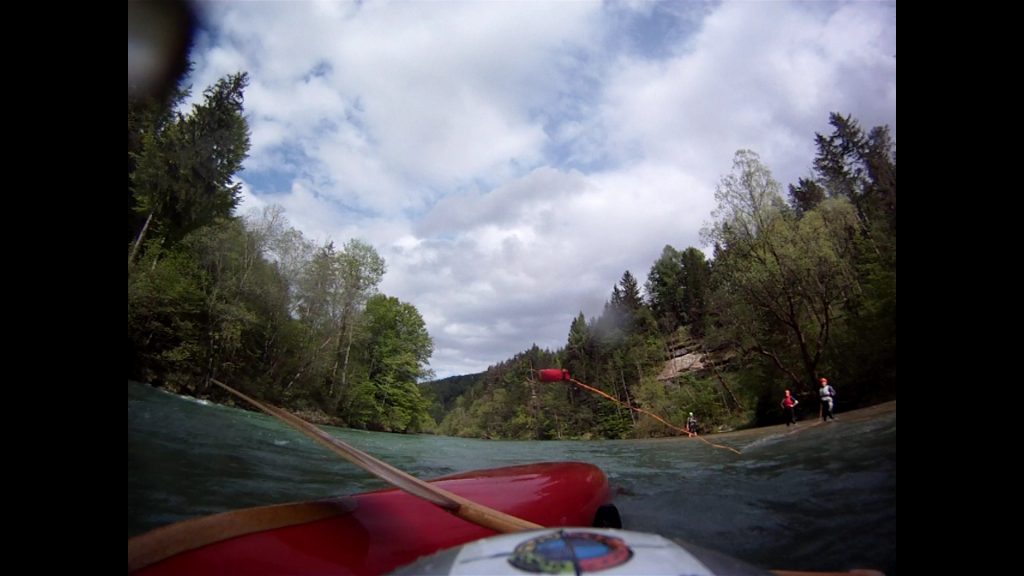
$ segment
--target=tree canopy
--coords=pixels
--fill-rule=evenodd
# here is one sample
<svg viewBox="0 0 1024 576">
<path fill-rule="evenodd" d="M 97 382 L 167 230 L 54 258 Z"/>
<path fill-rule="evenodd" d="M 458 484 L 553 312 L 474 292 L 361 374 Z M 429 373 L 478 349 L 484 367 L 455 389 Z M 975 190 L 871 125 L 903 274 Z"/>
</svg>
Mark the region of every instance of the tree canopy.
<svg viewBox="0 0 1024 576">
<path fill-rule="evenodd" d="M 833 133 L 814 137 L 819 152 L 813 161 L 814 175 L 789 186 L 788 204 L 781 185 L 754 151 L 738 150 L 731 171 L 722 177 L 714 193 L 717 204 L 702 237 L 715 250 L 711 261 L 696 246 L 680 250 L 667 244 L 651 267 L 641 295 L 636 277 L 627 270 L 613 287 L 601 315 L 588 320 L 581 312 L 572 320 L 564 348 L 552 351 L 533 348 L 489 369 L 452 403 L 438 429 L 444 433 L 487 437 L 542 438 L 655 436 L 675 433 L 664 425 L 628 409 L 637 406 L 681 424 L 692 410 L 708 428 L 779 420 L 778 398 L 786 387 L 813 398 L 817 377 L 826 375 L 841 388 L 845 407 L 896 396 L 895 149 L 886 126 L 864 133 L 853 119 L 833 113 L 829 118 Z M 618 404 L 572 386 L 538 383 L 530 374 L 533 367 L 564 367 L 576 377 L 616 399 Z M 676 370 L 677 363 L 697 362 L 697 369 Z"/>
<path fill-rule="evenodd" d="M 353 238 L 338 249 L 333 242 L 313 243 L 289 225 L 280 207 L 271 206 L 243 218 L 235 215 L 241 187 L 236 178 L 250 144 L 242 104 L 248 76 L 241 72 L 219 80 L 187 114 L 159 108 L 155 103 L 129 100 L 129 228 L 128 317 L 129 377 L 201 396 L 220 394 L 206 385 L 212 377 L 226 379 L 255 396 L 305 411 L 306 417 L 366 428 L 406 432 L 433 428 L 428 401 L 421 393 L 419 381 L 428 377 L 432 342 L 414 305 L 377 293 L 387 267 L 382 256 L 368 243 Z M 181 105 L 184 91 L 167 106 Z"/>
<path fill-rule="evenodd" d="M 188 112 L 178 111 L 188 93 L 179 89 L 164 103 L 129 98 L 128 177 L 128 327 L 129 377 L 193 394 L 218 396 L 207 384 L 214 377 L 232 381 L 252 395 L 303 411 L 307 417 L 356 427 L 403 432 L 426 431 L 496 438 L 614 438 L 671 434 L 672 430 L 631 408 L 640 408 L 681 424 L 694 411 L 708 429 L 773 419 L 782 388 L 810 395 L 817 377 L 827 374 L 841 391 L 846 406 L 896 396 L 896 157 L 888 126 L 864 131 L 850 116 L 830 115 L 831 134 L 816 134 L 812 175 L 788 186 L 788 204 L 781 185 L 754 151 L 740 150 L 715 190 L 716 207 L 702 237 L 715 250 L 710 261 L 699 248 L 665 245 L 643 283 L 628 269 L 613 286 L 601 314 L 589 319 L 581 312 L 570 321 L 565 346 L 553 351 L 535 346 L 453 387 L 425 388 L 433 342 L 415 305 L 378 292 L 387 267 L 379 252 L 362 240 L 314 243 L 289 224 L 280 207 L 271 206 L 240 218 L 236 213 L 241 188 L 237 177 L 250 145 L 243 104 L 248 77 L 243 71 L 218 80 Z M 534 370 L 560 366 L 615 401 L 560 383 L 539 383 Z"/>
</svg>

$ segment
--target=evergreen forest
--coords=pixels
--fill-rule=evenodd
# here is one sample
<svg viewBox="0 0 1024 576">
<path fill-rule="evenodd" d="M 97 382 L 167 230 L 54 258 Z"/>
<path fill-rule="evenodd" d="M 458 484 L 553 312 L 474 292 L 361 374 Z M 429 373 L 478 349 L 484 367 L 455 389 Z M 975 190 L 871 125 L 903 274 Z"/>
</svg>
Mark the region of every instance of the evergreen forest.
<svg viewBox="0 0 1024 576">
<path fill-rule="evenodd" d="M 381 431 L 422 432 L 489 438 L 542 439 L 655 437 L 678 433 L 629 407 L 643 408 L 681 426 L 693 411 L 705 432 L 781 421 L 779 402 L 785 388 L 814 403 L 818 378 L 826 375 L 837 390 L 840 410 L 896 398 L 896 151 L 888 126 L 864 128 L 853 117 L 832 113 L 828 133 L 812 135 L 817 153 L 809 162 L 809 176 L 784 187 L 753 150 L 736 151 L 731 172 L 721 176 L 702 239 L 712 252 L 666 244 L 641 281 L 628 269 L 612 285 L 602 313 L 588 319 L 581 311 L 566 329 L 566 343 L 554 351 L 533 346 L 478 373 L 429 382 L 432 339 L 416 306 L 379 292 L 388 266 L 376 249 L 362 240 L 313 242 L 290 224 L 279 206 L 240 216 L 237 211 L 242 191 L 236 178 L 251 146 L 243 105 L 248 76 L 242 72 L 219 79 L 187 110 L 188 90 L 179 90 L 165 97 L 128 96 L 128 377 L 182 393 L 231 401 L 208 383 L 213 377 L 316 421 Z M 534 370 L 557 367 L 618 400 L 614 402 L 567 382 L 539 382 Z"/>
</svg>

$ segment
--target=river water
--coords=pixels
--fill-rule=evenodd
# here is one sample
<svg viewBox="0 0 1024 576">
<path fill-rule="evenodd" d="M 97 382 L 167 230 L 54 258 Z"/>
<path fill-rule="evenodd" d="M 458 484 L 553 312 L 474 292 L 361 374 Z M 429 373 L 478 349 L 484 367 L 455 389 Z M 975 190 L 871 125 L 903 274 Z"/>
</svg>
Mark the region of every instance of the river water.
<svg viewBox="0 0 1024 576">
<path fill-rule="evenodd" d="M 863 411 L 837 415 L 836 421 L 820 425 L 813 417 L 792 428 L 778 426 L 707 437 L 712 441 L 740 450 L 740 455 L 692 439 L 593 441 L 493 441 L 419 435 L 402 435 L 327 428 L 333 435 L 416 476 L 428 478 L 475 469 L 543 461 L 577 460 L 596 464 L 607 473 L 626 529 L 656 533 L 701 545 L 766 568 L 812 570 L 880 569 L 896 575 L 896 403 Z M 386 486 L 268 416 L 175 396 L 138 383 L 128 383 L 128 536 L 189 517 L 238 508 L 349 494 Z"/>
</svg>

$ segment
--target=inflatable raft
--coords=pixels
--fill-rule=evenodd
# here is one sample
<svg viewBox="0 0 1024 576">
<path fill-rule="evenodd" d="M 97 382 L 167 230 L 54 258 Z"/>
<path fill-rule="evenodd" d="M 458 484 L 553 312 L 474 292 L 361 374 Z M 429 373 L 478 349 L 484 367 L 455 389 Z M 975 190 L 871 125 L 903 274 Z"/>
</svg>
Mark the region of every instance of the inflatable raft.
<svg viewBox="0 0 1024 576">
<path fill-rule="evenodd" d="M 150 576 L 173 574 L 323 574 L 346 575 L 386 573 L 426 555 L 495 535 L 494 531 L 469 523 L 427 502 L 399 490 L 391 489 L 334 499 L 239 510 L 179 522 L 128 540 L 128 572 Z M 563 462 L 507 467 L 459 474 L 436 480 L 432 484 L 473 501 L 544 526 L 618 526 L 618 513 L 606 506 L 611 499 L 607 478 L 599 468 L 585 463 Z"/>
</svg>

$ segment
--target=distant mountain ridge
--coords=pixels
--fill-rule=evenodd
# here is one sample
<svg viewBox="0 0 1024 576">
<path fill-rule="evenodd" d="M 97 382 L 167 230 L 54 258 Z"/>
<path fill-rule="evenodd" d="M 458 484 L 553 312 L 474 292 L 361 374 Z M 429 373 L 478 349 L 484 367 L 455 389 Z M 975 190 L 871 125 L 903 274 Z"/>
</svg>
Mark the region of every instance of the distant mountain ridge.
<svg viewBox="0 0 1024 576">
<path fill-rule="evenodd" d="M 435 400 L 429 411 L 436 421 L 440 422 L 453 407 L 457 398 L 461 396 L 482 378 L 485 372 L 452 376 L 446 378 L 430 381 L 421 385 L 432 392 Z"/>
</svg>

